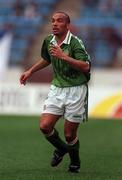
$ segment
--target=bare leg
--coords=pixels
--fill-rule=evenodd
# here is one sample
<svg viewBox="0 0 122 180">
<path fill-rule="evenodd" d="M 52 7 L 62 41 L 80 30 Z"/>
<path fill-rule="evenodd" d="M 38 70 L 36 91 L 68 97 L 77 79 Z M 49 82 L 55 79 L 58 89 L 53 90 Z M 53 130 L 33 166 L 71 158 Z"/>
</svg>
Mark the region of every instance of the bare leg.
<svg viewBox="0 0 122 180">
<path fill-rule="evenodd" d="M 77 131 L 79 124 L 80 123 L 69 122 L 71 121 L 65 120 L 64 131 L 65 136 L 67 143 L 72 143 L 73 139 L 74 141 L 76 137 L 77 139 Z"/>
<path fill-rule="evenodd" d="M 56 115 L 47 113 L 43 113 L 45 114 L 42 114 L 42 116 L 40 120 L 40 129 L 43 133 L 48 135 L 49 134 L 52 132 L 56 123 L 59 119 L 61 116 L 60 115 Z"/>
</svg>

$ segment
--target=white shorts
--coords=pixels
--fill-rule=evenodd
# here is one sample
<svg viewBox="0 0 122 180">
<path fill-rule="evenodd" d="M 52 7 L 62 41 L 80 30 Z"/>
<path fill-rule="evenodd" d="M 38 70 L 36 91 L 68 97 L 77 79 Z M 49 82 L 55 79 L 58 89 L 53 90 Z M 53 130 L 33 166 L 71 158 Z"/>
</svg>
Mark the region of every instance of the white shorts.
<svg viewBox="0 0 122 180">
<path fill-rule="evenodd" d="M 87 85 L 76 86 L 72 87 L 66 87 L 62 88 L 51 85 L 49 93 L 44 103 L 43 113 L 47 113 L 64 116 L 65 119 L 69 121 L 78 123 L 82 122 L 87 119 L 87 115 L 88 109 L 87 104 L 88 106 L 88 90 Z"/>
</svg>

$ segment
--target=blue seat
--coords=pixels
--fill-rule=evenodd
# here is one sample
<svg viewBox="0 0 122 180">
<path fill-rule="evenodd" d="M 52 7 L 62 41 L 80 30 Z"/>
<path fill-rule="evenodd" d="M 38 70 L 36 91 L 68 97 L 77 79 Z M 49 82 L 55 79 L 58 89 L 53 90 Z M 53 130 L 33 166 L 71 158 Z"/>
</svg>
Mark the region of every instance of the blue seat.
<svg viewBox="0 0 122 180">
<path fill-rule="evenodd" d="M 9 18 L 9 22 L 10 22 L 15 25 L 17 26 L 21 26 L 24 27 L 22 26 L 27 27 L 28 25 L 28 27 L 32 26 L 36 26 L 42 24 L 43 22 L 43 20 L 41 16 L 40 17 L 36 17 L 32 19 L 29 19 L 23 16 L 18 17 L 16 16 L 10 16 Z"/>
<path fill-rule="evenodd" d="M 15 0 L 0 0 L 0 4 L 10 4 L 15 3 Z"/>
<path fill-rule="evenodd" d="M 94 57 L 95 66 L 100 67 L 105 67 L 111 62 L 112 58 L 113 52 L 111 48 L 112 47 L 108 47 L 110 46 L 108 45 L 104 42 L 100 41 L 99 43 L 99 40 L 96 44 L 94 54 L 95 52 Z"/>
<path fill-rule="evenodd" d="M 36 3 L 40 3 L 41 4 L 46 3 L 44 4 L 50 5 L 56 3 L 57 0 L 36 0 Z"/>
<path fill-rule="evenodd" d="M 24 49 L 25 49 L 25 51 L 28 45 L 28 41 L 25 39 L 20 38 L 22 39 L 13 39 L 12 48 L 13 49 L 21 49 L 19 50 Z"/>
<path fill-rule="evenodd" d="M 25 51 L 19 51 L 21 50 L 15 51 L 17 50 L 11 50 L 10 59 L 10 64 L 12 65 L 16 65 L 21 63 L 25 56 Z"/>
<path fill-rule="evenodd" d="M 33 27 L 34 28 L 24 28 L 20 27 L 22 28 L 15 28 L 14 31 L 13 31 L 15 36 L 21 36 L 25 38 L 27 38 L 31 36 L 35 36 L 38 31 L 38 29 Z"/>
<path fill-rule="evenodd" d="M 48 15 L 48 14 L 51 10 L 50 6 L 48 6 L 45 4 L 43 5 L 39 8 L 39 12 L 43 15 Z"/>
<path fill-rule="evenodd" d="M 0 8 L 0 14 L 1 16 L 13 14 L 11 13 L 13 12 L 11 8 L 5 7 L 4 8 Z"/>
<path fill-rule="evenodd" d="M 0 16 L 0 24 L 5 24 L 9 22 L 8 17 L 4 16 Z"/>
</svg>

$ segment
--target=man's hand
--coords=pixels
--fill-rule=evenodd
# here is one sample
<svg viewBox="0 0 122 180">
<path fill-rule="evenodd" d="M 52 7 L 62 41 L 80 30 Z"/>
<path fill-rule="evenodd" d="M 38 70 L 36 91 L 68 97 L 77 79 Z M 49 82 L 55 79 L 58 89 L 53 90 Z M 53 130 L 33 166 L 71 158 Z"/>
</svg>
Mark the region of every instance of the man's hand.
<svg viewBox="0 0 122 180">
<path fill-rule="evenodd" d="M 31 75 L 32 74 L 31 71 L 27 70 L 29 71 L 25 71 L 21 76 L 20 79 L 20 83 L 24 85 L 25 85 L 27 80 Z"/>
<path fill-rule="evenodd" d="M 51 45 L 49 50 L 51 55 L 62 60 L 66 62 L 74 68 L 81 71 L 86 73 L 89 72 L 90 67 L 89 63 L 86 62 L 82 60 L 78 60 L 71 57 L 65 54 L 59 46 L 57 46 Z"/>
<path fill-rule="evenodd" d="M 49 50 L 51 55 L 55 57 L 60 59 L 64 59 L 66 55 L 59 46 L 57 46 L 51 45 Z"/>
</svg>

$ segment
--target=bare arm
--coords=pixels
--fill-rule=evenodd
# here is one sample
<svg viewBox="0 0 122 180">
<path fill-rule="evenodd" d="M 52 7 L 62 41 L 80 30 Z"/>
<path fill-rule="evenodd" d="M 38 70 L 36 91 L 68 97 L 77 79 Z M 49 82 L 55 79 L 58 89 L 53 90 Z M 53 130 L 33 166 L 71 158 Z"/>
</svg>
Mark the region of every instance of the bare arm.
<svg viewBox="0 0 122 180">
<path fill-rule="evenodd" d="M 67 62 L 76 69 L 80 70 L 85 73 L 87 73 L 88 72 L 90 67 L 89 68 L 89 63 L 88 63 L 84 61 L 80 61 L 75 59 L 75 60 L 74 62 L 74 58 L 70 57 L 66 55 L 64 55 L 63 60 Z"/>
<path fill-rule="evenodd" d="M 42 69 L 50 64 L 50 63 L 43 59 L 40 59 L 39 61 L 32 66 L 29 70 L 31 73 L 32 75 L 35 71 L 36 72 Z"/>
<path fill-rule="evenodd" d="M 50 63 L 43 59 L 41 59 L 30 68 L 21 75 L 20 79 L 20 83 L 24 85 L 26 84 L 27 78 L 28 80 L 33 73 L 38 71 L 49 65 Z"/>
<path fill-rule="evenodd" d="M 76 69 L 80 70 L 85 73 L 87 73 L 88 72 L 90 67 L 89 63 L 88 63 L 84 61 L 80 61 L 73 58 L 67 55 L 62 51 L 60 47 L 56 46 L 52 46 L 50 49 L 50 51 L 51 55 L 52 55 L 58 58 L 63 60 L 64 61 L 65 61 L 70 64 L 70 65 Z"/>
</svg>

